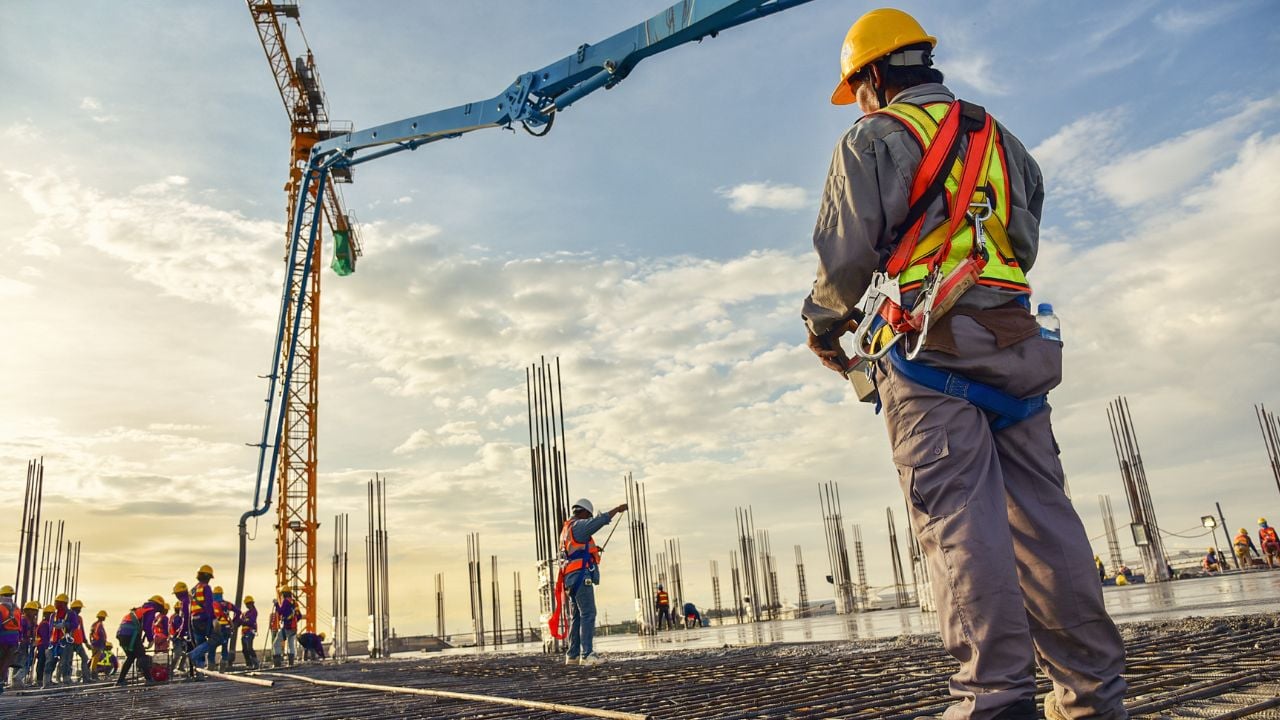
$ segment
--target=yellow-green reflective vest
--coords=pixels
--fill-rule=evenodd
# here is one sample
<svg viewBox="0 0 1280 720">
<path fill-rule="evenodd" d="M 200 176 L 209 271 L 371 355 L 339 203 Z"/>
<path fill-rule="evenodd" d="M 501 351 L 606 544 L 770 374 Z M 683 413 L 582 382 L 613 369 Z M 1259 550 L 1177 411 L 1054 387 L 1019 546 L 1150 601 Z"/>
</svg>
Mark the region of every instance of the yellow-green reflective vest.
<svg viewBox="0 0 1280 720">
<path fill-rule="evenodd" d="M 1004 148 L 998 132 L 993 132 L 983 162 L 984 166 L 978 182 L 978 188 L 989 187 L 994 208 L 992 214 L 984 223 L 989 259 L 980 276 L 978 284 L 1030 293 L 1030 287 L 1009 242 L 1007 229 L 1010 205 L 1009 196 L 1009 178 Z M 905 103 L 892 103 L 878 112 L 897 118 L 913 135 L 925 153 L 935 138 L 939 123 L 950 107 L 950 103 L 938 102 L 921 106 Z M 898 276 L 900 287 L 904 292 L 918 288 L 928 273 L 928 263 L 944 243 L 948 223 L 946 217 L 940 224 L 924 232 L 911 255 L 908 267 Z M 964 222 L 951 240 L 950 251 L 940 267 L 944 275 L 971 254 L 974 239 L 972 222 Z M 947 206 L 957 201 L 954 197 L 963 170 L 962 155 L 955 162 L 945 182 Z M 980 191 L 975 193 L 973 200 L 980 202 L 984 199 Z"/>
</svg>

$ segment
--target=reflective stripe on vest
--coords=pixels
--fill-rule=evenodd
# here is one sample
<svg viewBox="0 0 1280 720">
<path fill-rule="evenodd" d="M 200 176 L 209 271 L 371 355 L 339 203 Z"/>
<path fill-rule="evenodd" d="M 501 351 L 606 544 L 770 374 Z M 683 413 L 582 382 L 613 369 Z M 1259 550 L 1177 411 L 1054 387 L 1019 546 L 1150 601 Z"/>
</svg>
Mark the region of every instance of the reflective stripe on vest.
<svg viewBox="0 0 1280 720">
<path fill-rule="evenodd" d="M 15 604 L 7 600 L 0 600 L 0 632 L 11 633 L 20 633 L 22 629 L 21 616 Z"/>
<path fill-rule="evenodd" d="M 658 591 L 656 594 L 656 605 L 669 605 L 669 594 L 665 591 Z"/>
<path fill-rule="evenodd" d="M 1030 287 L 1012 249 L 1007 232 L 1010 208 L 1009 179 L 1004 148 L 998 131 L 992 133 L 985 153 L 978 186 L 989 188 L 993 211 L 983 227 L 988 244 L 989 259 L 978 280 L 978 284 L 1015 290 L 1030 293 Z M 923 152 L 931 145 L 938 130 L 938 123 L 950 107 L 950 103 L 939 102 L 920 106 L 904 103 L 893 103 L 877 112 L 896 119 L 903 124 L 918 142 Z M 911 255 L 909 265 L 898 277 L 900 288 L 905 291 L 918 288 L 928 273 L 927 264 L 945 242 L 948 225 L 945 220 L 922 235 Z M 940 269 L 944 275 L 973 252 L 973 223 L 965 222 L 952 238 L 950 250 Z M 963 167 L 962 159 L 957 158 L 945 181 L 947 207 L 958 200 L 954 197 Z M 976 192 L 972 200 L 982 202 L 985 192 Z"/>
<path fill-rule="evenodd" d="M 562 552 L 567 561 L 562 571 L 566 575 L 585 569 L 590 570 L 600 563 L 600 554 L 593 537 L 585 543 L 578 542 L 573 536 L 572 530 L 573 518 L 565 521 L 562 530 L 560 543 Z"/>
</svg>

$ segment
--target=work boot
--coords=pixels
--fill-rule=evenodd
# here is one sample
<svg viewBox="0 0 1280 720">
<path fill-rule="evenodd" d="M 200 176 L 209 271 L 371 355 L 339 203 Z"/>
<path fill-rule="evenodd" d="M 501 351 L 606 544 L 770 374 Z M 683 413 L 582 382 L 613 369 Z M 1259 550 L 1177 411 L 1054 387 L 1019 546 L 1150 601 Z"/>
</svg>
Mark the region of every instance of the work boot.
<svg viewBox="0 0 1280 720">
<path fill-rule="evenodd" d="M 578 662 L 578 665 L 582 666 L 586 666 L 602 664 L 602 659 L 595 653 L 583 656 Z M 1000 718 L 997 720 L 1012 720 L 1005 718 Z"/>
<path fill-rule="evenodd" d="M 283 664 L 283 656 L 276 653 L 273 657 L 273 668 L 281 668 Z"/>
<path fill-rule="evenodd" d="M 565 656 L 565 665 L 580 665 L 580 658 L 573 656 Z"/>
</svg>

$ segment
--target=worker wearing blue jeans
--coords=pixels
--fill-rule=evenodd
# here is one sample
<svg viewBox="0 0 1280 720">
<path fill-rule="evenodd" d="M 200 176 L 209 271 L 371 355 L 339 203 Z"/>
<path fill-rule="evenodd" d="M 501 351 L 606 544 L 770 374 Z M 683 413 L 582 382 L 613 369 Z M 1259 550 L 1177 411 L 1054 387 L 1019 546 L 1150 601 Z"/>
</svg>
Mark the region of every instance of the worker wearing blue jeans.
<svg viewBox="0 0 1280 720">
<path fill-rule="evenodd" d="M 590 665 L 600 661 L 593 651 L 593 640 L 596 615 L 594 587 L 600 581 L 599 568 L 600 554 L 592 535 L 611 521 L 612 517 L 628 509 L 625 503 L 607 512 L 594 516 L 592 503 L 584 497 L 572 505 L 572 515 L 564 524 L 561 534 L 561 550 L 565 563 L 561 571 L 563 586 L 572 604 L 572 615 L 566 664 Z"/>
</svg>

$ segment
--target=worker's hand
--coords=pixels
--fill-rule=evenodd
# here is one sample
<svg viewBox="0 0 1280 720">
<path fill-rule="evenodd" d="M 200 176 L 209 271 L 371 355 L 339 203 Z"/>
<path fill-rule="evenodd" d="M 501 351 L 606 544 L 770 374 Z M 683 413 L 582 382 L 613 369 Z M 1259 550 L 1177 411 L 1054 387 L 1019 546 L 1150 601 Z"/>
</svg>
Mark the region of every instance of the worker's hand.
<svg viewBox="0 0 1280 720">
<path fill-rule="evenodd" d="M 849 360 L 839 342 L 840 337 L 856 328 L 856 323 L 851 320 L 837 326 L 820 337 L 809 331 L 807 344 L 810 350 L 818 356 L 824 366 L 844 376 Z"/>
<path fill-rule="evenodd" d="M 624 512 L 628 509 L 628 504 L 624 503 L 609 511 L 611 516 L 615 516 Z"/>
</svg>

